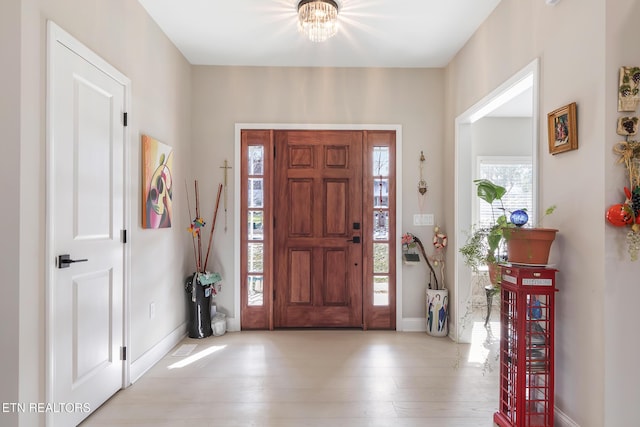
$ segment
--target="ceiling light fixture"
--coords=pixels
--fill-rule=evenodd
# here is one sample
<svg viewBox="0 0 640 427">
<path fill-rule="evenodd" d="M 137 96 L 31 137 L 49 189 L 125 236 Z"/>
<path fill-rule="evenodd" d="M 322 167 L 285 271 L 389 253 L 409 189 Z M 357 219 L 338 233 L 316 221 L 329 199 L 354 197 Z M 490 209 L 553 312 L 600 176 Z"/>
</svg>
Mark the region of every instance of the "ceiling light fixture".
<svg viewBox="0 0 640 427">
<path fill-rule="evenodd" d="M 338 4 L 332 0 L 301 0 L 298 5 L 298 26 L 300 31 L 307 35 L 310 40 L 314 42 L 322 42 L 333 36 L 337 33 L 338 25 L 337 21 L 338 11 Z"/>
</svg>

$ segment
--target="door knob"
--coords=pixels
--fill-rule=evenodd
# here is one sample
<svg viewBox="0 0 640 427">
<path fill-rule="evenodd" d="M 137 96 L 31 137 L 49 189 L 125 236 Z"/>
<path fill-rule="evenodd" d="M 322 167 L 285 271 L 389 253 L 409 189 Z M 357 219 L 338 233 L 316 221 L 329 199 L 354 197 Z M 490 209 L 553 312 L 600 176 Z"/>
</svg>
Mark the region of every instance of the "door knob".
<svg viewBox="0 0 640 427">
<path fill-rule="evenodd" d="M 357 243 L 361 243 L 361 239 L 360 236 L 355 236 L 351 239 L 347 240 L 347 242 Z"/>
<path fill-rule="evenodd" d="M 84 262 L 88 261 L 88 259 L 76 259 L 78 260 L 70 259 L 70 254 L 65 254 L 63 255 L 59 255 L 57 259 L 57 262 L 58 268 L 67 268 L 69 267 L 71 263 Z"/>
</svg>

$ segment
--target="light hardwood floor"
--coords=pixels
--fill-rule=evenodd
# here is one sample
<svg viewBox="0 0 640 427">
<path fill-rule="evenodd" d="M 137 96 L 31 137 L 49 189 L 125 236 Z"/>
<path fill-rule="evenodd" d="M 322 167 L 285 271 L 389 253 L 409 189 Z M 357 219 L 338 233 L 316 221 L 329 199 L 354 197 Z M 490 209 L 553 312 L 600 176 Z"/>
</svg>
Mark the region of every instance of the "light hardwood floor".
<svg viewBox="0 0 640 427">
<path fill-rule="evenodd" d="M 118 393 L 86 420 L 81 426 L 175 426 L 202 427 L 261 426 L 308 427 L 327 426 L 377 426 L 384 427 L 435 426 L 444 427 L 493 426 L 492 418 L 498 403 L 498 324 L 493 322 L 488 334 L 480 321 L 474 325 L 474 343 L 457 345 L 448 338 L 434 338 L 422 333 L 343 330 L 276 331 L 237 332 L 200 340 L 186 339 L 131 387 Z M 172 355 L 189 343 L 196 346 L 189 356 Z"/>
</svg>

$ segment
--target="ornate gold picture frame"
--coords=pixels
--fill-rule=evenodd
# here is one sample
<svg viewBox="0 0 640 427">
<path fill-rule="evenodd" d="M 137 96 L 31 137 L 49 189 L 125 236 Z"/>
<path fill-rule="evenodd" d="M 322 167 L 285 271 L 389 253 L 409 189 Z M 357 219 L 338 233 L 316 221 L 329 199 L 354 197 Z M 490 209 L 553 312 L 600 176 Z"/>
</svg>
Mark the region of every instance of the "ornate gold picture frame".
<svg viewBox="0 0 640 427">
<path fill-rule="evenodd" d="M 549 152 L 553 155 L 564 152 L 578 149 L 577 111 L 576 103 L 575 102 L 559 108 L 548 114 L 548 134 Z"/>
</svg>

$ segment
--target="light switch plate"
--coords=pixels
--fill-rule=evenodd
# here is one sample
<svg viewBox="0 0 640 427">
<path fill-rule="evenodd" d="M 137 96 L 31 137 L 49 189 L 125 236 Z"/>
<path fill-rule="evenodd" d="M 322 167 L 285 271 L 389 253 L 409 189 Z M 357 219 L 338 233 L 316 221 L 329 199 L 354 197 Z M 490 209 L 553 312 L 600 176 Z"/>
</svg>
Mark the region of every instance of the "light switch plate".
<svg viewBox="0 0 640 427">
<path fill-rule="evenodd" d="M 434 225 L 434 215 L 432 214 L 414 214 L 413 217 L 413 225 L 416 226 L 430 226 Z"/>
<path fill-rule="evenodd" d="M 434 225 L 434 215 L 432 214 L 422 214 L 421 223 L 421 224 L 426 226 L 430 226 Z"/>
</svg>

